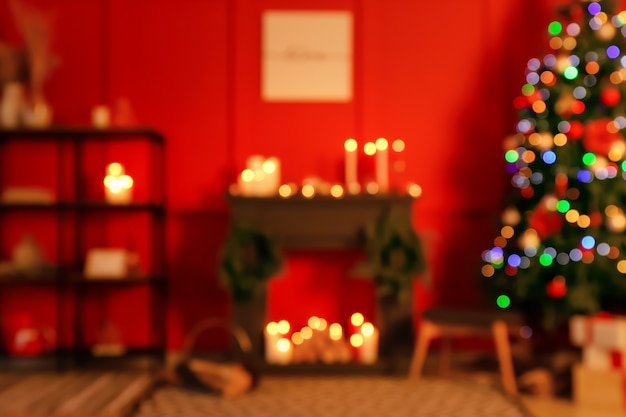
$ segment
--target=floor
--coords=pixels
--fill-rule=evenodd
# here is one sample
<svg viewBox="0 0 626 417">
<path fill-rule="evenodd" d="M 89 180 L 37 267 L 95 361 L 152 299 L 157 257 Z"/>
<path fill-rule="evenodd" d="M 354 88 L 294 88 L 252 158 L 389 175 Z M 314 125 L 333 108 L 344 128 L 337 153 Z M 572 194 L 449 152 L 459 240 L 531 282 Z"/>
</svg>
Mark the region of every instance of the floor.
<svg viewBox="0 0 626 417">
<path fill-rule="evenodd" d="M 54 406 L 44 400 L 46 391 L 50 392 L 55 400 L 66 409 L 83 407 L 83 405 L 108 411 L 107 416 L 127 417 L 130 413 L 132 397 L 146 398 L 145 394 L 151 385 L 145 378 L 145 375 L 121 373 L 107 376 L 102 373 L 88 375 L 89 381 L 81 388 L 83 395 L 73 399 L 69 389 L 73 383 L 80 385 L 81 381 L 73 379 L 72 375 L 61 375 L 49 384 L 46 379 L 36 378 L 22 385 L 22 389 L 34 384 L 39 388 L 27 389 L 27 394 L 7 391 L 7 387 L 15 383 L 15 379 L 0 371 L 0 416 L 11 415 L 31 415 L 29 414 L 4 414 L 2 408 L 12 408 L 14 412 L 21 402 L 33 405 L 38 409 Z M 584 407 L 577 405 L 569 398 L 547 398 L 526 393 L 519 398 L 520 405 L 532 417 L 626 417 L 626 406 L 622 409 L 608 409 L 604 407 Z M 436 355 L 432 355 L 428 360 L 425 369 L 425 376 L 429 379 L 441 379 L 452 382 L 463 381 L 467 384 L 489 386 L 499 391 L 499 378 L 491 363 L 477 366 L 473 362 L 469 367 L 465 361 L 457 359 L 452 373 L 439 378 Z M 116 381 L 114 390 L 85 390 L 85 385 L 109 386 L 106 381 Z M 286 379 L 293 377 L 288 372 L 282 375 L 272 375 L 273 378 Z M 374 380 L 381 377 L 374 373 L 369 375 L 361 375 L 366 379 Z M 133 406 L 135 416 L 142 416 L 140 407 Z M 104 400 L 102 407 L 96 406 L 95 397 Z M 53 414 L 35 413 L 34 416 L 48 416 Z M 98 412 L 81 415 L 98 416 Z M 151 415 L 144 410 L 145 417 Z M 89 396 L 83 391 L 90 391 Z"/>
</svg>

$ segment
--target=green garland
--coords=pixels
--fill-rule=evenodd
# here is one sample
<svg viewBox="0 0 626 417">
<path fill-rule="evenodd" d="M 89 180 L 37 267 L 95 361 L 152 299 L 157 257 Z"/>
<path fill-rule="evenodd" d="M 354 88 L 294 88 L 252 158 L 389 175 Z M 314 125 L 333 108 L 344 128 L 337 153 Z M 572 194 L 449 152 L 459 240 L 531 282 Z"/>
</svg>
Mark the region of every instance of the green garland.
<svg viewBox="0 0 626 417">
<path fill-rule="evenodd" d="M 219 273 L 221 281 L 230 291 L 234 301 L 248 301 L 261 296 L 265 293 L 267 281 L 281 270 L 284 264 L 284 260 L 276 244 L 271 237 L 259 229 L 235 223 L 231 228 L 224 244 L 220 252 Z"/>
<path fill-rule="evenodd" d="M 376 285 L 376 289 L 379 297 L 397 297 L 403 290 L 411 288 L 414 277 L 426 271 L 426 264 L 421 241 L 411 225 L 409 220 L 395 215 L 390 211 L 385 211 L 375 222 L 366 228 L 366 249 L 367 259 L 356 267 L 355 272 L 360 275 L 373 278 Z"/>
</svg>

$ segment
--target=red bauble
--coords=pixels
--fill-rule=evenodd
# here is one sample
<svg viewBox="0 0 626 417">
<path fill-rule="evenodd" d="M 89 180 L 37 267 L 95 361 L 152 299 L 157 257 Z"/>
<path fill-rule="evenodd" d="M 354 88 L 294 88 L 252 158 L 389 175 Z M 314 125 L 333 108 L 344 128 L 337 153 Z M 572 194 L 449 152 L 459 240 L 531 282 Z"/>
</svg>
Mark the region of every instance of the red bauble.
<svg viewBox="0 0 626 417">
<path fill-rule="evenodd" d="M 557 276 L 549 282 L 546 286 L 546 293 L 552 298 L 561 298 L 566 295 L 567 290 L 567 286 L 565 280 L 562 276 Z"/>
<path fill-rule="evenodd" d="M 624 141 L 623 136 L 618 132 L 609 132 L 607 127 L 612 121 L 608 118 L 601 118 L 586 124 L 583 142 L 584 147 L 589 151 L 601 155 L 608 155 L 615 142 Z"/>
<path fill-rule="evenodd" d="M 584 132 L 584 128 L 581 122 L 579 121 L 574 121 L 570 122 L 570 129 L 567 135 L 569 138 L 574 140 L 578 139 L 582 136 Z"/>
<path fill-rule="evenodd" d="M 607 106 L 612 107 L 620 103 L 621 99 L 621 95 L 618 89 L 613 87 L 609 87 L 602 90 L 600 94 L 600 98 L 602 103 Z"/>
<path fill-rule="evenodd" d="M 535 230 L 542 240 L 556 233 L 562 232 L 562 214 L 556 211 L 551 210 L 547 207 L 546 198 L 545 196 L 544 198 L 536 207 L 529 218 L 529 225 Z"/>
</svg>

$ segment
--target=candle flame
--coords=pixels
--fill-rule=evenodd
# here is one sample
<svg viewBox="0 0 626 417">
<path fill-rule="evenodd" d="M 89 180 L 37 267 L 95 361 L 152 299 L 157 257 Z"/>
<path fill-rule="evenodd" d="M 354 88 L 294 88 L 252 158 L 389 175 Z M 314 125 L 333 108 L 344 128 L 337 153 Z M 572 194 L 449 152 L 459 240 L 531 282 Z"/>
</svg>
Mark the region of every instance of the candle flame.
<svg viewBox="0 0 626 417">
<path fill-rule="evenodd" d="M 342 326 L 338 323 L 334 323 L 329 326 L 329 331 L 330 337 L 331 339 L 336 341 L 341 339 L 343 335 L 343 331 Z"/>
<path fill-rule="evenodd" d="M 273 335 L 277 335 L 278 333 L 278 323 L 274 322 L 271 322 L 266 325 L 266 330 L 268 334 Z"/>
<path fill-rule="evenodd" d="M 372 323 L 366 322 L 361 327 L 361 332 L 363 336 L 368 337 L 372 336 L 374 333 L 374 327 Z"/>
<path fill-rule="evenodd" d="M 362 313 L 356 312 L 351 315 L 350 321 L 352 325 L 357 326 L 361 326 L 364 322 L 364 317 Z"/>
<path fill-rule="evenodd" d="M 364 337 L 360 334 L 356 333 L 350 336 L 350 343 L 353 347 L 357 348 L 362 346 L 364 341 L 363 338 Z"/>
<path fill-rule="evenodd" d="M 279 350 L 281 352 L 288 352 L 291 346 L 289 339 L 284 338 L 280 338 L 276 343 L 277 350 Z"/>
<path fill-rule="evenodd" d="M 284 334 L 288 333 L 290 329 L 290 325 L 288 321 L 286 320 L 280 320 L 277 325 L 278 329 L 278 331 L 280 334 Z"/>
<path fill-rule="evenodd" d="M 355 152 L 357 149 L 358 145 L 356 140 L 352 138 L 348 139 L 347 139 L 344 144 L 344 149 L 348 152 Z"/>
<path fill-rule="evenodd" d="M 375 143 L 376 150 L 379 151 L 384 151 L 388 149 L 388 142 L 386 138 L 378 138 Z"/>
<path fill-rule="evenodd" d="M 364 153 L 369 156 L 371 156 L 375 154 L 377 147 L 376 149 L 376 144 L 373 142 L 369 142 L 364 145 Z"/>
<path fill-rule="evenodd" d="M 392 147 L 393 151 L 398 152 L 398 153 L 404 151 L 405 149 L 405 142 L 401 139 L 397 139 L 392 142 Z"/>
</svg>

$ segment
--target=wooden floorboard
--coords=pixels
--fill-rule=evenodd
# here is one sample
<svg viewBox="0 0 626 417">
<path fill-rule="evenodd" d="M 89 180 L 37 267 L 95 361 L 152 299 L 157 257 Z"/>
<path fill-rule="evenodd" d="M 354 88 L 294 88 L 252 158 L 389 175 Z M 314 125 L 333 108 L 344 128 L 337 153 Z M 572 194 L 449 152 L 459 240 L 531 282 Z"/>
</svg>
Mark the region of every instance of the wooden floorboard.
<svg viewBox="0 0 626 417">
<path fill-rule="evenodd" d="M 125 417 L 131 414 L 138 403 L 150 392 L 154 385 L 154 377 L 148 372 L 91 372 L 69 371 L 71 372 L 13 373 L 0 373 L 0 417 Z"/>
</svg>

